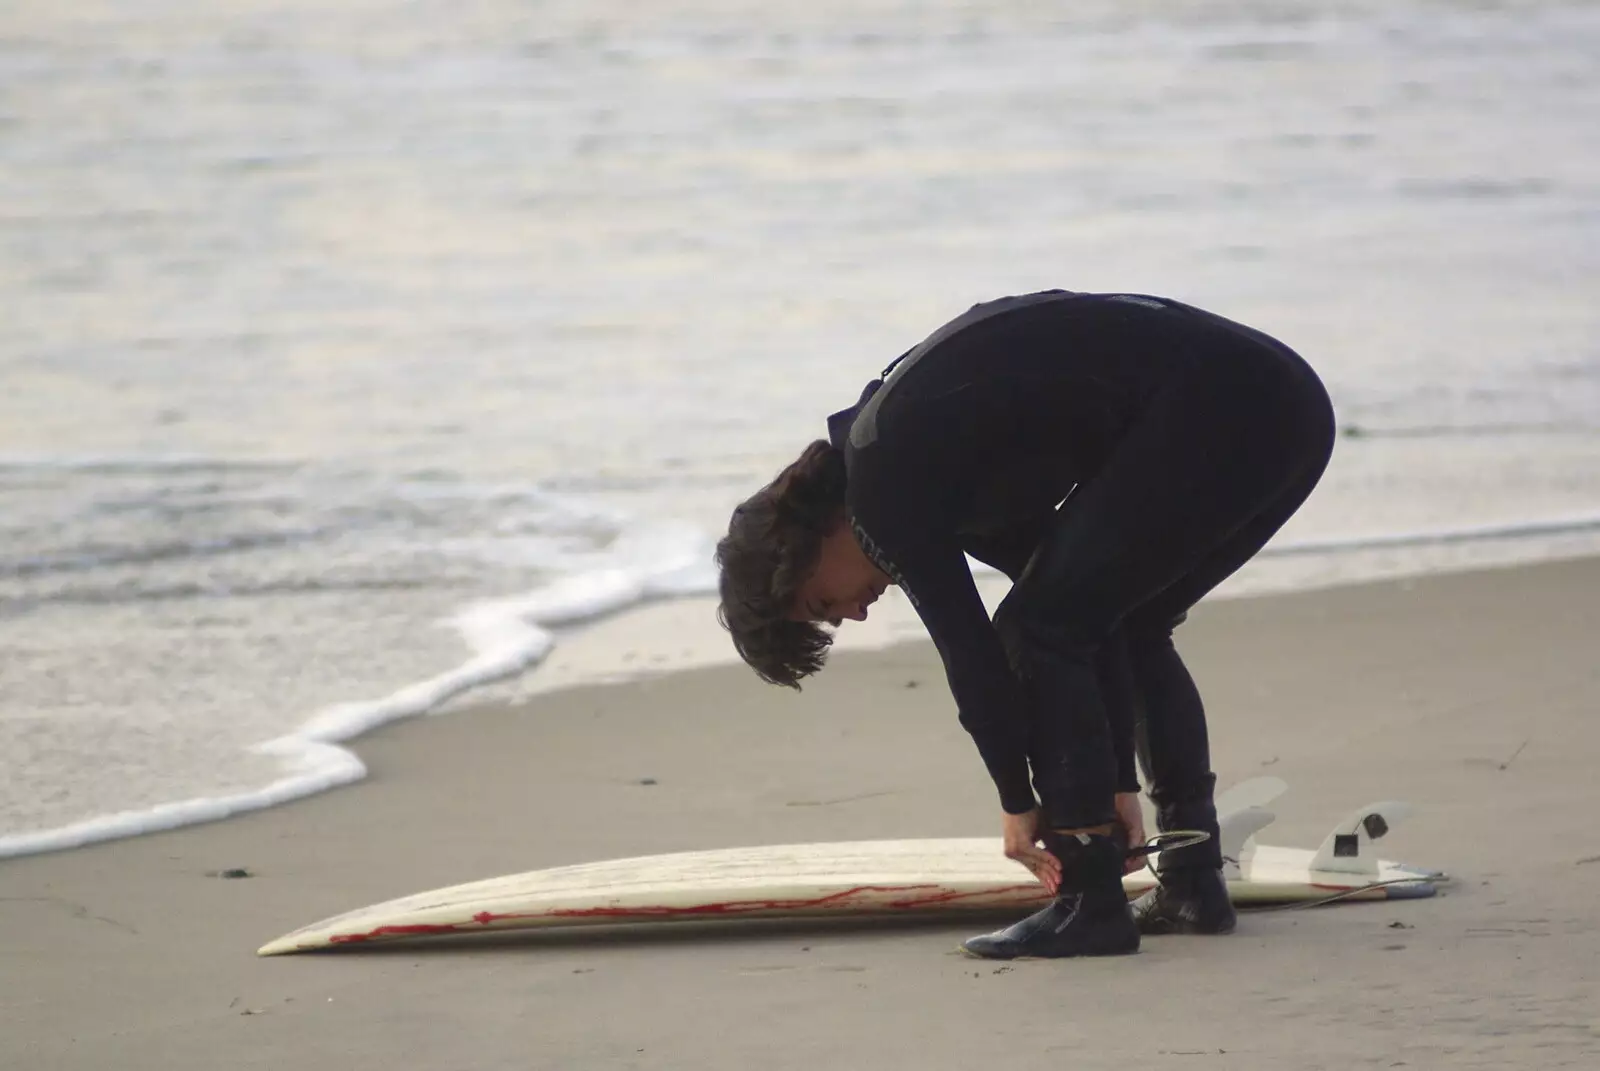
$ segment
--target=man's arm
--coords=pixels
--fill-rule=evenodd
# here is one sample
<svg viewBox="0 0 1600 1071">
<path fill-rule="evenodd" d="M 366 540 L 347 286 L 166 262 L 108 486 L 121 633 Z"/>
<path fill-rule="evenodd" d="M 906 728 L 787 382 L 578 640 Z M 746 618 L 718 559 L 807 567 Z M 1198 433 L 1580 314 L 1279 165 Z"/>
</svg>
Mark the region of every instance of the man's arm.
<svg viewBox="0 0 1600 1071">
<path fill-rule="evenodd" d="M 912 602 L 940 653 L 962 725 L 972 736 L 996 786 L 1004 811 L 1021 815 L 1036 806 L 1027 761 L 1028 717 L 1024 696 L 1008 662 L 999 637 L 982 602 L 961 548 L 953 540 L 926 535 L 914 539 L 879 541 L 860 524 L 855 525 L 858 540 Z"/>
</svg>

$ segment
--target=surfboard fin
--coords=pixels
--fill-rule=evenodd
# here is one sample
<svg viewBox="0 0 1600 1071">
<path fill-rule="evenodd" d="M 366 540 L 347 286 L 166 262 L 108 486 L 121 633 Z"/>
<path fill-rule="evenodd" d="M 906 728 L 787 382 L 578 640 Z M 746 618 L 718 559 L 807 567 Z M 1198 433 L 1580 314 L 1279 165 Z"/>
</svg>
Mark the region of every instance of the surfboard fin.
<svg viewBox="0 0 1600 1071">
<path fill-rule="evenodd" d="M 1271 776 L 1260 776 L 1243 781 L 1231 786 L 1216 797 L 1215 804 L 1218 814 L 1224 818 L 1233 812 L 1264 807 L 1277 799 L 1287 791 L 1287 783 L 1280 778 Z"/>
<path fill-rule="evenodd" d="M 1223 876 L 1229 880 L 1249 879 L 1250 865 L 1256 850 L 1254 835 L 1275 820 L 1277 814 L 1262 807 L 1250 807 L 1231 812 L 1219 818 L 1220 838 L 1220 849 L 1223 861 Z"/>
<path fill-rule="evenodd" d="M 1374 842 L 1387 834 L 1394 825 L 1409 817 L 1415 811 L 1411 804 L 1399 801 L 1384 801 L 1367 805 L 1351 813 L 1332 830 L 1323 841 L 1311 864 L 1311 870 L 1376 877 L 1379 869 L 1376 853 L 1368 850 Z"/>
<path fill-rule="evenodd" d="M 1216 798 L 1219 829 L 1219 846 L 1223 861 L 1223 874 L 1227 880 L 1239 880 L 1248 877 L 1250 860 L 1255 850 L 1254 835 L 1273 821 L 1277 815 L 1265 807 L 1287 791 L 1287 783 L 1278 777 L 1262 776 L 1243 781 L 1230 787 Z"/>
</svg>

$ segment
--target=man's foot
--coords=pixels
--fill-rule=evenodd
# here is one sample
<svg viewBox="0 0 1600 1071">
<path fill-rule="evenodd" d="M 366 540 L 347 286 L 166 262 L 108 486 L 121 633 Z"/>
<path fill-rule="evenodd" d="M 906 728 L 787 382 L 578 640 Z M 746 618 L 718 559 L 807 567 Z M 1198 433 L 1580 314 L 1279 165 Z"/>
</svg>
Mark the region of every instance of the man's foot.
<svg viewBox="0 0 1600 1071">
<path fill-rule="evenodd" d="M 1140 932 L 1147 935 L 1170 934 L 1191 934 L 1218 935 L 1231 933 L 1235 929 L 1236 917 L 1221 870 L 1209 867 L 1183 867 L 1164 870 L 1160 873 L 1160 884 L 1140 897 L 1133 904 L 1132 913 Z"/>
<path fill-rule="evenodd" d="M 1064 849 L 1051 846 L 1063 863 L 1063 878 L 1057 897 L 1046 908 L 1000 931 L 968 939 L 961 947 L 970 956 L 989 959 L 1050 958 L 1137 953 L 1141 939 L 1121 883 L 1121 850 L 1109 836 L 1085 835 L 1066 839 Z"/>
</svg>

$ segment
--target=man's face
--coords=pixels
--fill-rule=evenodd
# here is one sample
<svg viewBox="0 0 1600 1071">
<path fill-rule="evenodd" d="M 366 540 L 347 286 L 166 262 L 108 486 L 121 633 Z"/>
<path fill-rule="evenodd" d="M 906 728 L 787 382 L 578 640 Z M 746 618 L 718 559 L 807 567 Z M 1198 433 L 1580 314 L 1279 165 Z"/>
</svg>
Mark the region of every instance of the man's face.
<svg viewBox="0 0 1600 1071">
<path fill-rule="evenodd" d="M 861 550 L 848 526 L 841 522 L 822 542 L 818 564 L 797 593 L 791 615 L 795 620 L 827 622 L 837 627 L 844 620 L 865 621 L 870 606 L 880 597 L 889 584 L 888 578 L 876 568 Z"/>
</svg>

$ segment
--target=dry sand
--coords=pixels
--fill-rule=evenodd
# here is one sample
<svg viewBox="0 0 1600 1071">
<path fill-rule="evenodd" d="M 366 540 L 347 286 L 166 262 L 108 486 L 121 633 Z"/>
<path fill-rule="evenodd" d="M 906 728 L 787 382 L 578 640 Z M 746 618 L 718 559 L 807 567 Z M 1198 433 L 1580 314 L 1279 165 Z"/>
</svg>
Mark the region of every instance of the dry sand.
<svg viewBox="0 0 1600 1071">
<path fill-rule="evenodd" d="M 350 789 L 229 822 L 0 864 L 0 1068 L 11 1069 L 320 1069 L 737 1068 L 1109 1068 L 1600 1067 L 1600 559 L 1203 605 L 1179 638 L 1211 707 L 1216 765 L 1225 784 L 1267 771 L 1291 782 L 1265 841 L 1310 846 L 1347 809 L 1378 798 L 1409 798 L 1421 811 L 1384 841 L 1385 855 L 1452 870 L 1458 882 L 1436 900 L 1248 915 L 1233 938 L 1151 938 L 1138 957 L 987 965 L 952 952 L 971 924 L 698 928 L 582 936 L 512 936 L 260 960 L 257 945 L 304 922 L 392 896 L 512 871 L 637 853 L 796 840 L 995 834 L 998 807 L 925 642 L 843 656 L 801 696 L 762 686 L 746 671 L 728 667 L 540 696 L 522 706 L 479 709 L 392 727 L 358 743 L 374 775 Z M 207 876 L 232 866 L 251 870 L 248 880 Z"/>
</svg>

